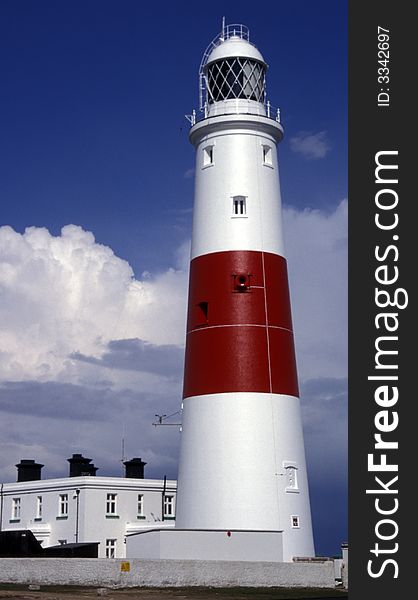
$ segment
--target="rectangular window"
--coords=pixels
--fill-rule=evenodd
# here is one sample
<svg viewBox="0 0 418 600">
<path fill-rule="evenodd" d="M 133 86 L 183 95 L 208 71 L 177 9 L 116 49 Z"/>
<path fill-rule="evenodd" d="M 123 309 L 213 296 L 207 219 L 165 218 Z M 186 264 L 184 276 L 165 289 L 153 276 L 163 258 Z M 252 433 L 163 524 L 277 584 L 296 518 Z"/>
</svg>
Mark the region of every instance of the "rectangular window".
<svg viewBox="0 0 418 600">
<path fill-rule="evenodd" d="M 59 498 L 58 516 L 63 517 L 69 516 L 68 515 L 68 494 L 61 494 L 60 493 Z"/>
<path fill-rule="evenodd" d="M 140 516 L 144 516 L 144 498 L 142 494 L 138 494 L 137 501 L 137 515 Z"/>
<path fill-rule="evenodd" d="M 213 146 L 207 146 L 207 147 L 203 149 L 203 165 L 204 167 L 208 166 L 213 165 L 214 161 L 214 153 Z"/>
<path fill-rule="evenodd" d="M 106 545 L 105 549 L 106 553 L 106 558 L 115 558 L 116 556 L 116 544 L 117 540 L 115 539 L 106 539 Z"/>
<path fill-rule="evenodd" d="M 113 493 L 109 493 L 107 494 L 106 505 L 106 514 L 109 515 L 117 515 L 117 494 Z"/>
<path fill-rule="evenodd" d="M 287 493 L 299 493 L 298 472 L 298 464 L 293 461 L 283 461 L 284 472 L 285 476 L 285 483 L 286 487 L 285 489 Z"/>
<path fill-rule="evenodd" d="M 296 474 L 296 469 L 290 467 L 287 469 L 288 475 L 288 487 L 294 489 L 298 488 L 297 487 Z"/>
<path fill-rule="evenodd" d="M 37 496 L 36 503 L 36 516 L 35 518 L 40 520 L 41 518 L 42 520 L 42 496 Z"/>
<path fill-rule="evenodd" d="M 194 321 L 193 326 L 203 326 L 208 324 L 208 302 L 200 302 L 195 306 L 194 317 Z"/>
<path fill-rule="evenodd" d="M 286 481 L 286 491 L 290 492 L 294 491 L 298 491 L 298 486 L 297 467 L 294 465 L 289 465 L 285 467 Z"/>
<path fill-rule="evenodd" d="M 21 498 L 13 498 L 12 501 L 12 519 L 15 520 L 19 520 L 21 516 Z"/>
<path fill-rule="evenodd" d="M 245 216 L 246 214 L 246 197 L 244 196 L 234 196 L 233 199 L 233 215 L 236 216 Z"/>
<path fill-rule="evenodd" d="M 263 156 L 263 163 L 266 165 L 272 166 L 272 150 L 270 146 L 262 146 Z"/>
<path fill-rule="evenodd" d="M 174 497 L 172 496 L 165 495 L 164 498 L 164 517 L 174 517 Z"/>
<path fill-rule="evenodd" d="M 294 514 L 291 518 L 292 528 L 299 528 L 300 526 L 299 516 L 294 516 Z"/>
</svg>

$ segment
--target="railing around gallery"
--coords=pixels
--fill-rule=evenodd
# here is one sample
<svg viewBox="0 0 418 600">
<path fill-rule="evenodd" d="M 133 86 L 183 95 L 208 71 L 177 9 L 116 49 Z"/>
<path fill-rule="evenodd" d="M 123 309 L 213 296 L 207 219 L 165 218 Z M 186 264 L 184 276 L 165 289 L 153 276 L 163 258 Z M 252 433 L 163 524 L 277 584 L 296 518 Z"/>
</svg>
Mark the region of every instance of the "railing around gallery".
<svg viewBox="0 0 418 600">
<path fill-rule="evenodd" d="M 240 98 L 235 101 L 229 100 L 225 103 L 216 103 L 211 105 L 205 104 L 199 114 L 194 109 L 191 114 L 185 115 L 192 127 L 198 122 L 211 117 L 218 116 L 223 116 L 233 114 L 246 114 L 266 117 L 274 120 L 280 124 L 281 122 L 281 115 L 280 108 L 273 107 L 268 100 L 265 104 L 254 102 L 244 103 Z"/>
</svg>

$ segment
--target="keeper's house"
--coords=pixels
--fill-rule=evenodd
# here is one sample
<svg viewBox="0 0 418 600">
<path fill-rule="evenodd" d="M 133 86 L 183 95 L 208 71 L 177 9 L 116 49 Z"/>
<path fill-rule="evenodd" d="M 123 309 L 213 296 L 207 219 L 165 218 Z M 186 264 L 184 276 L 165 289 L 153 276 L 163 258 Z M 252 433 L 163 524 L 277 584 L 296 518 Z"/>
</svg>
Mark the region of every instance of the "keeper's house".
<svg viewBox="0 0 418 600">
<path fill-rule="evenodd" d="M 99 542 L 99 558 L 124 558 L 126 554 L 125 535 L 159 527 L 173 527 L 175 523 L 175 514 L 177 482 L 173 480 L 144 479 L 144 463 L 140 458 L 124 461 L 125 477 L 96 477 L 97 467 L 80 454 L 74 454 L 70 460 L 69 477 L 45 480 L 41 480 L 42 465 L 32 460 L 22 460 L 17 466 L 17 482 L 2 484 L 0 488 L 0 531 L 23 529 L 30 529 L 43 547 L 76 542 Z"/>
</svg>

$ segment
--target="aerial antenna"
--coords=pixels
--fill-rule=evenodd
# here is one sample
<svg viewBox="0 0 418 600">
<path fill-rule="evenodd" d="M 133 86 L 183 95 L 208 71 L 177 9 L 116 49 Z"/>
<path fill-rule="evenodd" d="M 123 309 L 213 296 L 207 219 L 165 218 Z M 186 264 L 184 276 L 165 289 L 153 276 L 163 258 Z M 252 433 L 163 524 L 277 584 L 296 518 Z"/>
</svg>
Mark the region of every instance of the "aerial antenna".
<svg viewBox="0 0 418 600">
<path fill-rule="evenodd" d="M 128 458 L 125 455 L 125 424 L 123 424 L 123 429 L 121 443 L 121 461 L 120 459 L 121 464 L 122 472 L 123 470 L 123 465 L 124 461 Z"/>
<path fill-rule="evenodd" d="M 181 413 L 181 411 L 180 410 L 168 415 L 164 414 L 160 415 L 155 413 L 155 417 L 157 417 L 157 421 L 152 423 L 153 427 L 162 426 L 176 426 L 180 427 L 182 423 L 171 423 L 173 422 L 168 423 L 164 422 L 165 420 L 170 418 Z"/>
<path fill-rule="evenodd" d="M 225 41 L 225 16 L 223 16 L 222 19 L 222 26 L 220 39 L 222 42 Z"/>
</svg>

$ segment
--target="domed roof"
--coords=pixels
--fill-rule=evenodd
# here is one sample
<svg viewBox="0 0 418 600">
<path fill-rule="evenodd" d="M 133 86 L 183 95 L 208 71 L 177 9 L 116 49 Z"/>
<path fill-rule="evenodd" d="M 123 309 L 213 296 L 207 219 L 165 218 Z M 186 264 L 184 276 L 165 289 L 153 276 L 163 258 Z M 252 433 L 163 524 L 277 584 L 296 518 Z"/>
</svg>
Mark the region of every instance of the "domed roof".
<svg viewBox="0 0 418 600">
<path fill-rule="evenodd" d="M 253 59 L 266 64 L 263 57 L 256 47 L 238 35 L 233 35 L 223 41 L 212 50 L 206 60 L 206 65 L 218 60 L 231 57 L 239 57 Z"/>
</svg>

